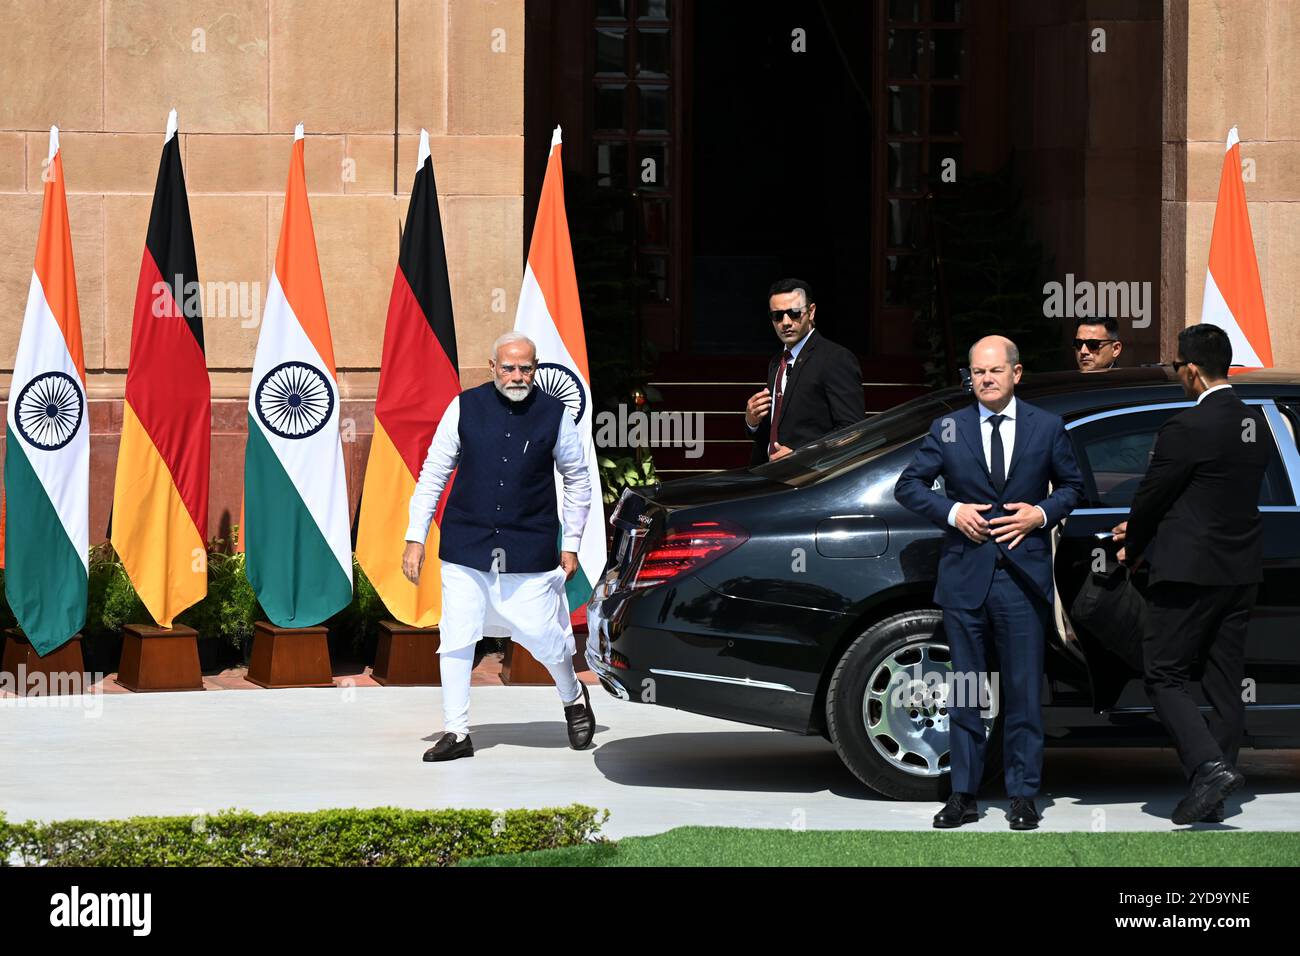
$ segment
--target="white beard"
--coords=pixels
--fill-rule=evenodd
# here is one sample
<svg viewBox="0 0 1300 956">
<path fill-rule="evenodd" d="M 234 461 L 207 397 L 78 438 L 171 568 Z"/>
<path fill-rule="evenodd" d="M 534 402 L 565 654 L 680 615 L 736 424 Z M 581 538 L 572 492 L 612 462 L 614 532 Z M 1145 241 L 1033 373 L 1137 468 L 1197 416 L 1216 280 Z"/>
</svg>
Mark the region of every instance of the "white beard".
<svg viewBox="0 0 1300 956">
<path fill-rule="evenodd" d="M 495 386 L 499 392 L 513 402 L 520 402 L 526 399 L 532 391 L 533 385 L 510 387 L 503 385 L 499 380 L 494 382 Z"/>
</svg>

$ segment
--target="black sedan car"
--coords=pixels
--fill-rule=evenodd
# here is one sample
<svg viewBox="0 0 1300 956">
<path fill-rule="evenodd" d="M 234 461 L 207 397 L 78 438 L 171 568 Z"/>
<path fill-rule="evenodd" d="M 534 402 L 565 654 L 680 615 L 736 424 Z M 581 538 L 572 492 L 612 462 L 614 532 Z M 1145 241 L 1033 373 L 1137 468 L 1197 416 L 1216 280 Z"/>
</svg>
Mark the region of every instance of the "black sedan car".
<svg viewBox="0 0 1300 956">
<path fill-rule="evenodd" d="M 854 774 L 882 795 L 911 800 L 940 798 L 949 786 L 948 719 L 942 685 L 951 668 L 941 613 L 932 602 L 942 531 L 901 507 L 892 496 L 896 481 L 933 419 L 974 401 L 969 392 L 957 388 L 935 392 L 838 431 L 774 463 L 625 492 L 611 520 L 616 532 L 614 553 L 589 604 L 587 660 L 607 691 L 618 697 L 797 733 L 825 735 Z M 1165 745 L 1169 742 L 1143 692 L 1139 673 L 1066 613 L 1102 549 L 1116 550 L 1104 534 L 1125 517 L 1161 423 L 1190 403 L 1164 368 L 1142 368 L 1090 374 L 1058 373 L 1024 378 L 1016 394 L 1064 418 L 1084 474 L 1086 495 L 1059 532 L 1054 557 L 1058 604 L 1045 661 L 1044 717 L 1048 746 Z M 1247 638 L 1247 747 L 1300 747 L 1300 375 L 1265 370 L 1232 377 L 1244 401 L 1262 407 L 1275 453 L 1259 501 L 1265 528 L 1265 576 Z"/>
</svg>

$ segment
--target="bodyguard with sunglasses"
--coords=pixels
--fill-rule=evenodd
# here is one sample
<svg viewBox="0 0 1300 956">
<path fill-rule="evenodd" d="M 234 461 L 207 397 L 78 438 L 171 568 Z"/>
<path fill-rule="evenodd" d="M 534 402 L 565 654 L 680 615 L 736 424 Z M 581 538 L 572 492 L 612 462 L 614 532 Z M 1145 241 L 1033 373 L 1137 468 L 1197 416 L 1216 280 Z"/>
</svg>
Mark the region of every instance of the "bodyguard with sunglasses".
<svg viewBox="0 0 1300 956">
<path fill-rule="evenodd" d="M 827 339 L 815 330 L 815 306 L 809 284 L 791 277 L 774 283 L 768 293 L 768 318 L 784 349 L 769 362 L 766 387 L 749 398 L 745 411 L 745 423 L 753 442 L 751 465 L 780 458 L 838 428 L 864 419 L 865 411 L 860 363 L 851 351 Z"/>
<path fill-rule="evenodd" d="M 1150 465 L 1134 497 L 1128 520 L 1115 527 L 1114 540 L 1123 544 L 1118 558 L 1134 568 L 1143 561 L 1149 565 L 1148 612 L 1143 644 L 1146 692 L 1158 717 L 1172 737 L 1189 784 L 1189 792 L 1171 814 L 1175 824 L 1223 820 L 1223 798 L 1245 782 L 1234 766 L 1244 729 L 1244 646 L 1250 614 L 1263 578 L 1263 528 L 1258 508 L 1261 486 L 1272 453 L 1267 424 L 1258 409 L 1245 405 L 1227 381 L 1233 352 L 1228 335 L 1216 325 L 1203 323 L 1185 328 L 1178 337 L 1178 360 L 1171 364 L 1187 396 L 1197 403 L 1169 418 L 1157 435 Z M 1205 715 L 1187 689 L 1197 660 L 1204 666 L 1200 687 L 1211 709 Z"/>
<path fill-rule="evenodd" d="M 1116 366 L 1123 345 L 1119 339 L 1118 322 L 1113 318 L 1096 319 L 1082 318 L 1076 322 L 1075 335 L 1072 344 L 1079 371 L 1089 372 L 1106 370 Z"/>
</svg>

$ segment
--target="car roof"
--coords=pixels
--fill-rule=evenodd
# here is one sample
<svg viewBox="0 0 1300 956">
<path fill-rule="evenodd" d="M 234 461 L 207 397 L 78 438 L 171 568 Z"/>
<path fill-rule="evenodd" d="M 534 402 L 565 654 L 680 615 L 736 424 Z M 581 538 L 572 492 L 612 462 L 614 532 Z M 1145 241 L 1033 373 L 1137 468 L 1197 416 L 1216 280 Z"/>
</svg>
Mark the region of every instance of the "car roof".
<svg viewBox="0 0 1300 956">
<path fill-rule="evenodd" d="M 1171 368 L 1164 366 L 1143 366 L 1086 373 L 1074 370 L 1033 374 L 1027 372 L 1014 390 L 1017 396 L 1060 415 L 1141 404 L 1185 400 L 1183 390 Z M 1293 395 L 1300 398 L 1300 371 L 1289 369 L 1259 369 L 1230 375 L 1230 383 L 1243 397 L 1254 398 Z M 956 406 L 973 401 L 973 395 L 959 386 L 942 391 L 942 397 Z"/>
</svg>

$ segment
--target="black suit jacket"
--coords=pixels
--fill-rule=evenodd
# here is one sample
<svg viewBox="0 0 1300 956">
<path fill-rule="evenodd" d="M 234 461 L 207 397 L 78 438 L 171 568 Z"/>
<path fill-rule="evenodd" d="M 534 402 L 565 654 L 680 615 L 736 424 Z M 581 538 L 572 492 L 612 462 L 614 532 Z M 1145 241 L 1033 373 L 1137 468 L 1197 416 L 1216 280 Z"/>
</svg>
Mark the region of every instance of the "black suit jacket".
<svg viewBox="0 0 1300 956">
<path fill-rule="evenodd" d="M 1128 521 L 1125 556 L 1131 564 L 1144 555 L 1150 566 L 1150 582 L 1171 581 L 1208 585 L 1236 585 L 1262 582 L 1263 534 L 1258 505 L 1262 482 L 1273 452 L 1269 426 L 1258 409 L 1245 405 L 1230 388 L 1207 395 L 1200 403 L 1173 416 L 1158 432 L 1150 466 L 1136 493 Z"/>
<path fill-rule="evenodd" d="M 819 331 L 810 332 L 788 373 L 777 435 L 779 443 L 793 449 L 809 443 L 840 427 L 859 421 L 865 417 L 860 363 L 851 351 L 827 339 Z M 766 463 L 771 424 L 770 411 L 751 435 L 753 442 L 751 464 Z M 782 351 L 769 362 L 766 383 L 775 403 L 775 379 L 780 366 Z"/>
</svg>

